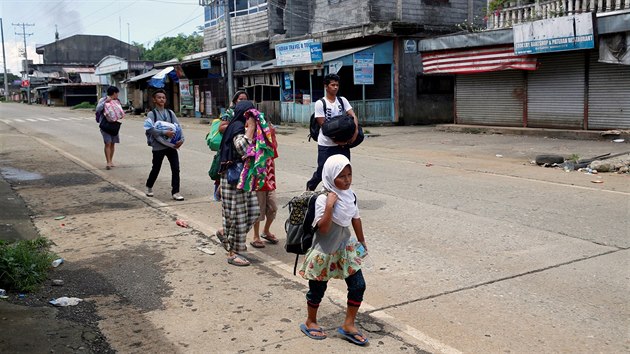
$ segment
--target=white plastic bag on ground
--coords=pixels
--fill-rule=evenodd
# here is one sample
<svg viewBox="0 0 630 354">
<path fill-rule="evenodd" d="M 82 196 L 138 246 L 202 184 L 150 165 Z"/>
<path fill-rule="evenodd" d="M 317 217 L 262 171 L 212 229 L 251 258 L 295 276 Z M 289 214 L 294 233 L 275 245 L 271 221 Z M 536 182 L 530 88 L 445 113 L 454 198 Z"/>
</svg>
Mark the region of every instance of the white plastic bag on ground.
<svg viewBox="0 0 630 354">
<path fill-rule="evenodd" d="M 48 302 L 55 306 L 65 307 L 66 306 L 74 306 L 78 304 L 79 302 L 83 301 L 82 299 L 74 297 L 61 297 L 56 299 L 52 299 L 52 300 Z"/>
</svg>

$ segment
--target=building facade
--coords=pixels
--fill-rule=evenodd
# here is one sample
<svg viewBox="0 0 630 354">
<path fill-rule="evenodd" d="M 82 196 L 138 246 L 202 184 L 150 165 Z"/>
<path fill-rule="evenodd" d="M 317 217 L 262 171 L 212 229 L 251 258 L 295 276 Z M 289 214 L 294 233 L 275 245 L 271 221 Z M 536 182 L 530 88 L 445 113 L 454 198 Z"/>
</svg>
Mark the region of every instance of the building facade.
<svg viewBox="0 0 630 354">
<path fill-rule="evenodd" d="M 522 127 L 601 130 L 630 128 L 630 54 L 627 49 L 630 38 L 630 4 L 629 0 L 597 1 L 553 1 L 523 4 L 506 2 L 490 14 L 487 31 L 421 40 L 419 44 L 423 80 L 434 82 L 447 77 L 453 80 L 453 122 L 461 124 L 494 125 Z"/>
<path fill-rule="evenodd" d="M 248 91 L 257 104 L 262 105 L 273 121 L 306 122 L 313 111 L 314 102 L 323 96 L 322 76 L 334 71 L 342 78 L 340 94 L 348 98 L 363 122 L 415 124 L 421 122 L 432 122 L 429 114 L 424 118 L 419 115 L 421 108 L 417 101 L 419 59 L 416 53 L 408 56 L 404 47 L 407 42 L 417 43 L 418 39 L 456 31 L 456 25 L 474 17 L 477 12 L 485 11 L 485 0 L 464 1 L 460 0 L 374 0 L 370 1 L 352 0 L 279 0 L 275 1 L 253 0 L 229 0 L 231 18 L 232 45 L 242 48 L 234 51 L 236 86 Z M 225 23 L 222 2 L 216 1 L 205 7 L 204 49 L 211 51 L 225 49 Z M 277 62 L 277 45 L 312 42 L 321 44 L 322 58 L 309 62 Z M 215 60 L 221 67 L 221 80 L 225 81 L 225 56 L 223 52 Z M 210 95 L 226 97 L 225 91 L 217 90 Z M 356 67 L 355 63 L 361 63 L 363 74 Z M 247 52 L 253 46 L 258 49 Z"/>
</svg>

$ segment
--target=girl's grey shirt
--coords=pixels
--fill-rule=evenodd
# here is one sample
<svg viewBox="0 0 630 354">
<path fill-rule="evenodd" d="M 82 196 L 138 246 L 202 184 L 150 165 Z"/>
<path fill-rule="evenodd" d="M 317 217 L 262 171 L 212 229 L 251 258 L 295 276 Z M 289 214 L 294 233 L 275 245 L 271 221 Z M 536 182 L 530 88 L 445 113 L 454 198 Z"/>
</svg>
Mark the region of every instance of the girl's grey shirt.
<svg viewBox="0 0 630 354">
<path fill-rule="evenodd" d="M 175 149 L 175 145 L 169 142 L 167 137 L 163 136 L 159 130 L 151 128 L 147 130 L 153 136 L 152 147 L 152 151 L 157 151 L 166 149 L 171 148 Z M 176 124 L 181 125 L 178 120 L 176 116 L 172 110 L 168 109 L 161 110 L 156 108 L 155 110 L 158 114 L 155 120 L 154 119 L 153 109 L 146 116 L 153 121 L 157 122 L 158 120 Z M 182 128 L 182 136 L 180 141 L 184 142 L 185 139 Z"/>
<path fill-rule="evenodd" d="M 315 249 L 326 254 L 331 254 L 338 250 L 341 247 L 348 243 L 352 235 L 349 227 L 344 227 L 339 225 L 334 222 L 331 222 L 331 226 L 328 233 L 322 234 L 319 230 L 315 233 L 312 246 Z M 314 226 L 320 220 L 324 213 L 326 205 L 327 196 L 323 194 L 317 197 L 315 208 Z M 358 207 L 356 213 L 353 217 L 354 220 L 360 218 Z"/>
</svg>

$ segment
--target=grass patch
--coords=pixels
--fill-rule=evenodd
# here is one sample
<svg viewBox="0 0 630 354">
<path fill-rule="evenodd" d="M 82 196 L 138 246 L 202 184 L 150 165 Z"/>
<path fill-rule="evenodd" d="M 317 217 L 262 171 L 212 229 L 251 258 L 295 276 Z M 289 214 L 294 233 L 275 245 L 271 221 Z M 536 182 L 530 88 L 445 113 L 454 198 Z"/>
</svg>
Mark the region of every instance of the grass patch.
<svg viewBox="0 0 630 354">
<path fill-rule="evenodd" d="M 579 155 L 574 153 L 575 154 L 571 154 L 567 159 L 569 161 L 576 163 L 580 160 L 580 156 Z"/>
<path fill-rule="evenodd" d="M 73 109 L 95 109 L 96 107 L 96 105 L 88 102 L 83 102 L 79 104 L 72 107 L 70 108 Z"/>
<path fill-rule="evenodd" d="M 50 252 L 51 241 L 43 237 L 32 240 L 24 240 L 12 242 L 4 241 L 0 241 L 0 288 L 28 292 L 38 289 L 42 282 L 47 279 L 48 271 L 51 267 L 51 262 L 57 257 L 54 253 Z"/>
</svg>

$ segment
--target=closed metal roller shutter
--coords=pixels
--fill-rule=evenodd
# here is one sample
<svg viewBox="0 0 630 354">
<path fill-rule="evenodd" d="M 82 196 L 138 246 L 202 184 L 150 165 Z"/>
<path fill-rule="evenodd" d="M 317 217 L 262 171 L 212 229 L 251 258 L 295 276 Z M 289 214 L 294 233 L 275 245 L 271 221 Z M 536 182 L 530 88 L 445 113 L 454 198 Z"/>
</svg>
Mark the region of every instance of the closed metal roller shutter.
<svg viewBox="0 0 630 354">
<path fill-rule="evenodd" d="M 595 130 L 618 129 L 630 129 L 630 66 L 614 64 L 610 64 L 598 62 L 598 53 L 594 52 L 590 60 L 589 85 L 588 130 Z"/>
<path fill-rule="evenodd" d="M 463 124 L 514 126 L 523 126 L 523 99 L 525 92 L 524 75 L 522 71 L 508 70 L 506 71 L 456 76 L 456 109 L 457 123 Z"/>
<path fill-rule="evenodd" d="M 584 120 L 585 53 L 581 50 L 580 52 L 543 55 L 538 57 L 539 65 L 538 70 L 530 72 L 528 76 L 528 114 L 527 127 L 583 129 Z"/>
</svg>

